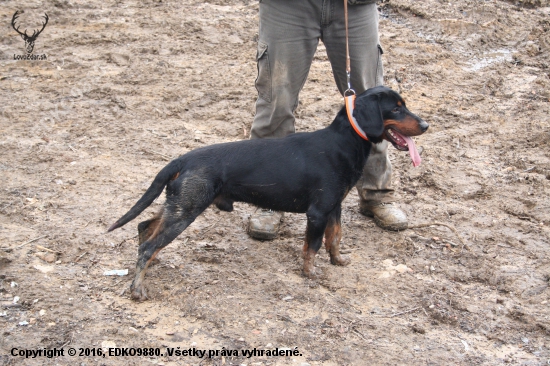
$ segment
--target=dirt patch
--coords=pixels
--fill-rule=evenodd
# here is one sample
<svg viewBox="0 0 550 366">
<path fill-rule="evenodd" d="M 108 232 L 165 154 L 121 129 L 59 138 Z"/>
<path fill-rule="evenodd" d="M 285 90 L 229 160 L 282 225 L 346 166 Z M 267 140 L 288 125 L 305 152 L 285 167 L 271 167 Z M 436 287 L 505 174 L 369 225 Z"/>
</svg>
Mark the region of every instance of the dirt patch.
<svg viewBox="0 0 550 366">
<path fill-rule="evenodd" d="M 34 53 L 47 53 L 47 61 L 14 61 L 13 54 L 24 54 L 24 42 L 9 26 L 13 14 L 22 4 L 5 0 L 0 13 L 3 29 L 0 33 L 0 332 L 0 364 L 19 364 L 22 359 L 10 356 L 11 349 L 134 347 L 160 348 L 164 356 L 120 357 L 85 356 L 27 360 L 27 364 L 113 364 L 132 363 L 226 365 L 503 364 L 541 365 L 550 360 L 549 280 L 550 276 L 550 152 L 550 9 L 547 1 L 435 1 L 392 0 L 380 2 L 381 30 L 387 85 L 403 94 L 411 110 L 430 122 L 430 130 L 416 140 L 422 148 L 423 165 L 414 169 L 406 155 L 393 150 L 394 182 L 411 225 L 438 221 L 453 225 L 471 250 L 462 245 L 454 232 L 440 225 L 394 233 L 381 230 L 359 213 L 356 192 L 350 194 L 343 207 L 343 248 L 353 259 L 349 268 L 331 266 L 325 252 L 318 257 L 319 280 L 302 278 L 300 253 L 306 224 L 304 215 L 287 215 L 280 237 L 268 243 L 249 239 L 244 226 L 255 208 L 239 203 L 232 214 L 210 208 L 160 255 L 160 262 L 149 269 L 146 283 L 151 300 L 140 304 L 129 300 L 127 291 L 137 256 L 135 224 L 106 235 L 106 229 L 137 200 L 169 159 L 204 145 L 247 138 L 254 111 L 258 1 L 207 1 L 82 2 L 78 0 L 28 4 L 19 21 L 38 26 L 45 11 L 50 22 L 37 40 Z M 343 102 L 334 85 L 326 53 L 320 45 L 297 112 L 297 130 L 313 131 L 329 124 Z M 203 359 L 166 354 L 169 348 L 210 350 L 299 349 L 300 355 L 286 357 L 221 355 Z M 128 269 L 128 276 L 105 276 L 105 270 Z M 142 217 L 150 216 L 161 204 L 156 202 Z"/>
</svg>

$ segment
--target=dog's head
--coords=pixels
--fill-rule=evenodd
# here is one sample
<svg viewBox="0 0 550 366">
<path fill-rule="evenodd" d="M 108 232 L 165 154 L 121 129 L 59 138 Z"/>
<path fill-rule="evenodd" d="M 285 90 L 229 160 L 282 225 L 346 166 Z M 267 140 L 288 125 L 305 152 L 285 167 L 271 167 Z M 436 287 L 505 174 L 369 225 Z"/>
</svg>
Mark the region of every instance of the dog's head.
<svg viewBox="0 0 550 366">
<path fill-rule="evenodd" d="M 371 142 L 376 143 L 380 142 L 384 139 L 392 143 L 394 147 L 400 150 L 409 152 L 413 161 L 413 165 L 416 166 L 420 164 L 420 158 L 413 141 L 410 137 L 420 135 L 428 129 L 429 125 L 423 120 L 408 110 L 404 101 L 398 93 L 384 86 L 380 86 L 370 89 L 358 95 L 355 101 L 355 107 L 353 115 Z"/>
</svg>

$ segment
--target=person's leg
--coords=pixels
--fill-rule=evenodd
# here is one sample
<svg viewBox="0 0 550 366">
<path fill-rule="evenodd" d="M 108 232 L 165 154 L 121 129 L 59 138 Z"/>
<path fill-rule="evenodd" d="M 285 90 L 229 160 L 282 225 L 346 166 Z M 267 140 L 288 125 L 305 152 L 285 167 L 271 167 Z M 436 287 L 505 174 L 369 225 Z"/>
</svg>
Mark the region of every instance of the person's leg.
<svg viewBox="0 0 550 366">
<path fill-rule="evenodd" d="M 258 68 L 258 76 L 255 83 L 258 93 L 258 98 L 256 104 L 256 113 L 251 130 L 251 138 L 264 138 L 283 137 L 295 132 L 295 123 L 294 112 L 298 104 L 299 94 L 306 80 L 320 37 L 321 0 L 261 0 L 259 14 L 260 20 L 257 58 Z M 258 210 L 250 217 L 248 231 L 250 236 L 259 239 L 271 239 L 276 238 L 282 217 L 282 213 L 263 210 Z"/>
<path fill-rule="evenodd" d="M 256 113 L 251 130 L 251 138 L 283 137 L 295 131 L 294 122 L 294 112 L 298 104 L 298 96 L 307 78 L 320 36 L 319 20 L 321 7 L 321 0 L 261 0 L 259 8 L 260 22 L 257 58 L 258 68 L 258 75 L 255 83 L 258 93 L 258 98 L 256 104 Z"/>
<path fill-rule="evenodd" d="M 375 4 L 348 6 L 349 28 L 349 43 L 351 66 L 351 81 L 352 87 L 358 94 L 369 88 L 383 84 L 383 67 L 381 58 L 382 50 L 379 40 L 378 27 L 378 12 Z M 388 141 L 374 145 L 363 171 L 363 175 L 356 186 L 361 199 L 360 209 L 363 214 L 374 217 L 377 224 L 383 228 L 393 230 L 401 230 L 407 228 L 407 219 L 405 214 L 398 208 L 391 203 L 395 200 L 391 182 L 392 167 L 388 155 Z M 344 8 L 342 1 L 332 0 L 332 18 L 323 29 L 322 39 L 326 46 L 328 56 L 332 66 L 336 83 L 341 93 L 347 89 Z"/>
</svg>

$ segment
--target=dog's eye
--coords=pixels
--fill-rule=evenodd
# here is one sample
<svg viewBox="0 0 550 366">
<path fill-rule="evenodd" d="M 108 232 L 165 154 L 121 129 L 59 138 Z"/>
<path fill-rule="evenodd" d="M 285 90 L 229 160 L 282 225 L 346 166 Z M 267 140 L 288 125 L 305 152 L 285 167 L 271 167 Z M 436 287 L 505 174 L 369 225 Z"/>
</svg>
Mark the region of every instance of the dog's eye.
<svg viewBox="0 0 550 366">
<path fill-rule="evenodd" d="M 396 113 L 396 114 L 400 112 L 400 109 L 397 107 L 395 108 L 390 112 L 395 113 Z"/>
</svg>

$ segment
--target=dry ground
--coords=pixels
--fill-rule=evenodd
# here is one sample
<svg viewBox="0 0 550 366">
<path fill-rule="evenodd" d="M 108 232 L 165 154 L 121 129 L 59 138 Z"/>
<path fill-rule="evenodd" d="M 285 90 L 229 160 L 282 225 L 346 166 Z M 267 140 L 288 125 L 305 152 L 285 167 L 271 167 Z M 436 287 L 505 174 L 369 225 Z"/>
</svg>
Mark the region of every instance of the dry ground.
<svg viewBox="0 0 550 366">
<path fill-rule="evenodd" d="M 135 222 L 109 235 L 105 230 L 139 198 L 158 171 L 171 158 L 204 145 L 247 138 L 253 114 L 258 1 L 239 0 L 183 1 L 95 1 L 67 0 L 15 2 L 2 1 L 0 24 L 0 364 L 21 364 L 21 359 L 9 356 L 10 350 L 62 347 L 160 347 L 164 357 L 67 357 L 27 360 L 27 364 L 346 365 L 546 364 L 550 359 L 550 227 L 550 91 L 550 6 L 547 1 L 387 0 L 380 3 L 381 31 L 387 84 L 404 94 L 410 108 L 432 124 L 428 132 L 416 140 L 423 149 L 422 167 L 413 169 L 407 155 L 393 150 L 394 183 L 412 225 L 438 221 L 455 227 L 467 246 L 445 225 L 386 233 L 358 213 L 357 194 L 349 195 L 343 209 L 344 246 L 353 263 L 345 268 L 331 266 L 324 252 L 317 261 L 321 276 L 317 281 L 302 278 L 300 253 L 305 225 L 304 215 L 287 215 L 280 237 L 268 243 L 249 239 L 244 228 L 253 208 L 239 203 L 232 214 L 211 208 L 160 255 L 160 262 L 148 271 L 149 302 L 135 303 L 124 292 L 132 277 L 137 251 Z M 343 102 L 335 89 L 326 54 L 320 45 L 297 112 L 297 130 L 315 130 L 328 125 Z M 297 348 L 301 357 L 221 357 L 207 358 L 166 356 L 167 347 L 222 350 Z M 26 10 L 19 20 L 28 28 L 38 27 L 45 11 L 51 19 L 35 45 L 35 54 L 47 53 L 47 61 L 13 61 L 13 54 L 24 54 L 24 43 L 9 25 L 17 9 Z M 129 269 L 128 277 L 104 276 L 104 270 Z M 142 217 L 150 215 L 161 203 L 155 203 Z"/>
</svg>

